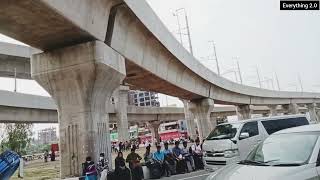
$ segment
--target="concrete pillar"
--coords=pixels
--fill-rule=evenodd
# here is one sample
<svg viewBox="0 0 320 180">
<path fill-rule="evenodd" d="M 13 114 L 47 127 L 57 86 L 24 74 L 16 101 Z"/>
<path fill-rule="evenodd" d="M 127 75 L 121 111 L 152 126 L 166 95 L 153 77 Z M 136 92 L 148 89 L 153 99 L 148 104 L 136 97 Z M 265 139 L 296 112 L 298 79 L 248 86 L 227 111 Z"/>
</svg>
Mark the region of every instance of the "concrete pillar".
<svg viewBox="0 0 320 180">
<path fill-rule="evenodd" d="M 210 115 L 213 110 L 214 106 L 214 101 L 211 99 L 206 98 L 208 99 L 195 100 L 191 102 L 190 101 L 189 108 L 190 110 L 194 115 L 197 120 L 199 136 L 200 140 L 202 140 L 206 138 L 212 130 L 211 120 L 210 119 Z"/>
<path fill-rule="evenodd" d="M 194 120 L 194 116 L 190 110 L 189 111 L 188 104 L 188 100 L 182 100 L 182 101 L 184 105 L 184 112 L 185 118 L 187 125 L 187 132 L 189 137 L 194 140 L 197 138 L 196 129 L 196 125 Z"/>
<path fill-rule="evenodd" d="M 277 110 L 277 105 L 270 105 L 268 106 L 270 110 L 270 116 L 277 116 L 278 115 Z"/>
<path fill-rule="evenodd" d="M 87 156 L 91 156 L 96 163 L 100 153 L 106 153 L 108 158 L 110 153 L 109 124 L 109 117 L 106 113 L 106 109 L 110 107 L 110 103 L 105 103 L 109 101 L 113 92 L 120 84 L 125 77 L 125 66 L 123 57 L 102 42 L 97 41 L 93 41 L 69 47 L 67 47 L 33 55 L 31 61 L 32 77 L 51 95 L 58 107 L 58 112 L 60 136 L 60 149 L 61 179 L 68 177 L 80 176 L 82 168 L 81 166 Z"/>
<path fill-rule="evenodd" d="M 152 143 L 155 144 L 153 143 L 158 143 L 160 142 L 159 127 L 161 123 L 159 122 L 161 121 L 150 121 L 152 122 L 148 122 L 147 125 L 152 134 L 153 141 L 154 140 L 156 141 Z"/>
<path fill-rule="evenodd" d="M 294 103 L 290 104 L 282 105 L 282 106 L 284 110 L 284 114 L 288 115 L 289 114 L 299 114 L 299 106 L 297 104 Z"/>
<path fill-rule="evenodd" d="M 250 119 L 252 114 L 252 110 L 250 106 L 251 105 L 239 105 L 236 110 L 237 112 L 238 120 L 241 120 Z"/>
<path fill-rule="evenodd" d="M 212 130 L 215 129 L 216 125 L 217 127 L 217 117 L 213 116 L 211 116 L 210 119 L 211 125 L 210 123 L 211 127 Z"/>
<path fill-rule="evenodd" d="M 316 113 L 318 121 L 319 123 L 320 121 L 320 109 L 318 108 L 316 108 Z"/>
<path fill-rule="evenodd" d="M 129 88 L 130 87 L 121 85 L 118 89 L 116 95 L 117 101 L 115 102 L 116 106 L 115 112 L 116 111 L 117 124 L 118 138 L 119 142 L 123 142 L 128 141 L 130 140 L 128 122 L 127 112 L 128 100 L 128 96 Z"/>
<path fill-rule="evenodd" d="M 313 104 L 307 104 L 308 111 L 310 115 L 311 121 L 315 123 L 319 123 L 320 119 L 318 119 L 317 111 L 316 109 L 317 107 L 315 103 L 311 103 Z"/>
</svg>

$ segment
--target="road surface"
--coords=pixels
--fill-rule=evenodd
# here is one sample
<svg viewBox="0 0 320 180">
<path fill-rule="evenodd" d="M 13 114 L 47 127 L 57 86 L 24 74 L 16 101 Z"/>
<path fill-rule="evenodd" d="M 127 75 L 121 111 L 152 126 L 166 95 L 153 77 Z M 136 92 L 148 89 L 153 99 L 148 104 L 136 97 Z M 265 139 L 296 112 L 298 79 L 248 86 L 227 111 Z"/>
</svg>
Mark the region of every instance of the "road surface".
<svg viewBox="0 0 320 180">
<path fill-rule="evenodd" d="M 195 172 L 194 172 L 186 174 L 176 175 L 169 177 L 163 177 L 159 180 L 205 180 L 205 178 L 211 173 L 207 171 L 197 171 Z"/>
</svg>

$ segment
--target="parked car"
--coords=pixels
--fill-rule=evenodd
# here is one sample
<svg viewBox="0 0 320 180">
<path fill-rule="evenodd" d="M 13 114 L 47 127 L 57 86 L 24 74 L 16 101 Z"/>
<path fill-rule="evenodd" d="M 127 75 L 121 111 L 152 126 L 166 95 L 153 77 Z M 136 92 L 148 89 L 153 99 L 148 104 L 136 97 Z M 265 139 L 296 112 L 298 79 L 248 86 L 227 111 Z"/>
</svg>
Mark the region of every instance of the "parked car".
<svg viewBox="0 0 320 180">
<path fill-rule="evenodd" d="M 246 179 L 255 180 L 303 180 L 320 179 L 320 128 L 320 124 L 310 125 L 297 127 L 284 130 L 275 133 L 262 142 L 250 153 L 246 159 L 237 163 L 228 165 L 211 174 L 206 180 L 248 180 Z"/>
<path fill-rule="evenodd" d="M 235 163 L 245 159 L 249 153 L 254 147 L 265 139 L 270 135 L 278 131 L 288 128 L 300 126 L 309 124 L 308 118 L 304 115 L 284 115 L 286 116 L 265 117 L 252 119 L 230 123 L 224 123 L 217 126 L 209 135 L 206 139 L 203 145 L 204 154 L 204 158 L 205 168 L 208 170 L 215 170 L 229 164 Z"/>
</svg>

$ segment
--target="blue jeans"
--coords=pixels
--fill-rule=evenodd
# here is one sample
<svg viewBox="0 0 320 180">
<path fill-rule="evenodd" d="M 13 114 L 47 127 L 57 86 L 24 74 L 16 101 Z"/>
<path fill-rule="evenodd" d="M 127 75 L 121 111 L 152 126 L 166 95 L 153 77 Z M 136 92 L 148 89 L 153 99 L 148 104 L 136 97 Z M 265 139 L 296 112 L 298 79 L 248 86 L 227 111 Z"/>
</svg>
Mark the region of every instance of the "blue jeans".
<svg viewBox="0 0 320 180">
<path fill-rule="evenodd" d="M 86 175 L 86 176 L 85 180 L 97 180 L 97 176 L 95 175 Z"/>
</svg>

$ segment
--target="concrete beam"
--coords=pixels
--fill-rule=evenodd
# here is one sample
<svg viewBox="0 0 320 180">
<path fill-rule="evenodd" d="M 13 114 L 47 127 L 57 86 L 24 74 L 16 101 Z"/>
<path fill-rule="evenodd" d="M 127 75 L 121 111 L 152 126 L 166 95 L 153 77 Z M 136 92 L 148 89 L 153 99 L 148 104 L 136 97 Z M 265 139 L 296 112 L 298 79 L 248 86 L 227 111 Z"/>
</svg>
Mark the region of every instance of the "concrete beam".
<svg viewBox="0 0 320 180">
<path fill-rule="evenodd" d="M 0 122 L 3 123 L 58 123 L 58 115 L 56 110 L 39 109 L 25 108 L 12 107 L 4 106 L 0 106 Z"/>
<path fill-rule="evenodd" d="M 207 137 L 212 130 L 210 115 L 214 107 L 214 101 L 211 99 L 202 99 L 204 100 L 199 100 L 190 102 L 188 107 L 193 114 L 195 118 L 197 121 L 198 127 L 199 137 L 201 141 Z"/>
<path fill-rule="evenodd" d="M 76 3 L 72 0 L 55 1 L 41 0 L 36 1 L 30 0 L 9 0 L 11 1 L 5 0 L 0 2 L 0 28 L 0 33 L 4 34 L 32 46 L 42 50 L 46 50 L 78 44 L 79 43 L 97 39 L 102 41 L 106 40 L 105 39 L 110 11 L 110 9 L 121 0 L 77 1 Z"/>
</svg>

